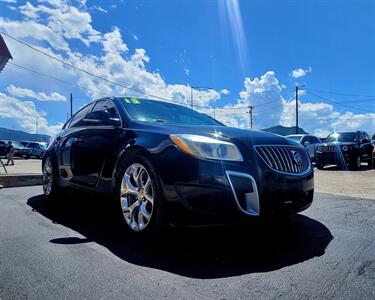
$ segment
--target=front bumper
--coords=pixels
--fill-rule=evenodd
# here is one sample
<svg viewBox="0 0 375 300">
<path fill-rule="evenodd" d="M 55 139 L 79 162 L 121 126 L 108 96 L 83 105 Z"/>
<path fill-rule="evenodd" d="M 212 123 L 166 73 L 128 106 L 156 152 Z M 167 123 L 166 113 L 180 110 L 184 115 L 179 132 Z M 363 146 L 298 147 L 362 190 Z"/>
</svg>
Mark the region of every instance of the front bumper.
<svg viewBox="0 0 375 300">
<path fill-rule="evenodd" d="M 243 162 L 226 162 L 198 159 L 183 153 L 175 149 L 170 149 L 164 154 L 169 157 L 156 160 L 157 168 L 160 172 L 165 198 L 169 206 L 182 212 L 186 212 L 198 215 L 209 215 L 230 220 L 247 219 L 252 216 L 264 216 L 293 213 L 301 211 L 310 206 L 313 200 L 314 182 L 312 169 L 302 175 L 291 175 L 278 173 L 271 169 L 262 161 L 254 156 Z M 159 163 L 166 160 L 179 162 L 172 166 Z"/>
<path fill-rule="evenodd" d="M 349 164 L 355 162 L 356 156 L 353 152 L 343 152 L 336 151 L 332 152 L 316 152 L 316 163 L 322 164 L 325 165 L 331 164 L 335 165 L 339 165 L 344 163 Z"/>
</svg>

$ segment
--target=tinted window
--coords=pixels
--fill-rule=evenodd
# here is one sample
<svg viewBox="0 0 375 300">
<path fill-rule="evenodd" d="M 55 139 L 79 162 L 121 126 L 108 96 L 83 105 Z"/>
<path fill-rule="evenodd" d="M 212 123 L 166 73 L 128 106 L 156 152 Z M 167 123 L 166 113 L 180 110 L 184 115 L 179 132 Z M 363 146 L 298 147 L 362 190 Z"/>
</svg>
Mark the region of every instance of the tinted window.
<svg viewBox="0 0 375 300">
<path fill-rule="evenodd" d="M 183 106 L 160 101 L 141 99 L 132 99 L 124 98 L 121 102 L 132 119 L 144 122 L 156 122 L 168 124 L 189 125 L 210 125 L 223 126 L 213 119 L 208 117 L 193 110 Z"/>
<path fill-rule="evenodd" d="M 92 111 L 97 111 L 102 110 L 108 112 L 110 116 L 110 118 L 119 119 L 119 116 L 116 110 L 112 101 L 108 100 L 104 100 L 102 101 L 98 101 L 95 105 Z"/>
<path fill-rule="evenodd" d="M 81 126 L 80 123 L 81 120 L 85 117 L 87 113 L 91 110 L 92 104 L 90 104 L 84 107 L 79 111 L 75 114 L 70 122 L 69 127 Z"/>
</svg>

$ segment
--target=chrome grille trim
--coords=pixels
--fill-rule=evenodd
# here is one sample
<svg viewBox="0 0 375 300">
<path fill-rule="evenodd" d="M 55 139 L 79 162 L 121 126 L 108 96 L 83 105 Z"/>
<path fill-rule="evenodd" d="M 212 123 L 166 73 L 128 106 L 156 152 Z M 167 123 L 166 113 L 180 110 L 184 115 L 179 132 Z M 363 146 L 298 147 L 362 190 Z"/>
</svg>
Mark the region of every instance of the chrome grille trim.
<svg viewBox="0 0 375 300">
<path fill-rule="evenodd" d="M 300 175 L 307 173 L 311 170 L 311 164 L 310 159 L 306 150 L 302 147 L 291 145 L 255 145 L 254 148 L 259 156 L 267 165 L 269 167 L 275 171 L 283 174 Z M 302 164 L 297 164 L 293 158 L 292 151 L 295 151 L 301 155 L 302 160 Z"/>
</svg>

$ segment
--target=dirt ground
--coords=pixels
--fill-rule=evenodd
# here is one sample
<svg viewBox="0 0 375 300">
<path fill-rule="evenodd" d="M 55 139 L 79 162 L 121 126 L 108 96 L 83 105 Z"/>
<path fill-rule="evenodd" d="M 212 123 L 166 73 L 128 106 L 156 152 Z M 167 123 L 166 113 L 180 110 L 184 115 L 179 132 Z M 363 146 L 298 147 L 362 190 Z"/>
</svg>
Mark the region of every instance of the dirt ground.
<svg viewBox="0 0 375 300">
<path fill-rule="evenodd" d="M 360 170 L 356 171 L 342 171 L 335 167 L 326 167 L 322 170 L 315 169 L 315 191 L 320 192 L 325 192 L 340 195 L 362 198 L 375 200 L 375 170 L 368 167 L 363 164 Z"/>
</svg>

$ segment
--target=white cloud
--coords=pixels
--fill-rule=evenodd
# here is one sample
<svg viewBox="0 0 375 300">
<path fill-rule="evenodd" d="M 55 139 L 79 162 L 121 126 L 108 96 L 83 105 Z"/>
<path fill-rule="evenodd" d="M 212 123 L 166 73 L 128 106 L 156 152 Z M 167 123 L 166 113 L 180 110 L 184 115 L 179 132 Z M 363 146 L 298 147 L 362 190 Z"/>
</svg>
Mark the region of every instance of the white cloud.
<svg viewBox="0 0 375 300">
<path fill-rule="evenodd" d="M 17 3 L 17 0 L 0 0 L 0 2 L 9 3 Z"/>
<path fill-rule="evenodd" d="M 17 58 L 17 63 L 64 80 L 76 83 L 84 87 L 106 95 L 123 95 L 152 98 L 156 95 L 179 103 L 190 104 L 191 90 L 189 85 L 168 83 L 163 78 L 159 71 L 148 71 L 148 64 L 151 59 L 144 48 L 130 50 L 122 37 L 120 29 L 115 26 L 110 32 L 102 33 L 93 28 L 91 15 L 87 11 L 86 2 L 82 0 L 78 8 L 71 5 L 72 1 L 56 0 L 38 0 L 38 4 L 34 5 L 27 2 L 17 8 L 22 18 L 17 20 L 0 18 L 0 29 L 35 46 L 41 50 L 106 79 L 148 94 L 148 96 L 109 83 L 81 72 L 72 69 L 24 47 L 9 39 L 5 39 L 13 56 Z M 244 78 L 244 90 L 240 92 L 236 103 L 227 105 L 225 110 L 217 109 L 215 113 L 217 118 L 228 125 L 249 128 L 248 105 L 254 105 L 254 127 L 259 129 L 282 123 L 289 126 L 294 126 L 294 109 L 292 97 L 286 99 L 280 94 L 287 91 L 285 85 L 281 84 L 272 70 L 256 78 Z M 350 112 L 341 115 L 328 103 L 302 103 L 300 106 L 301 126 L 311 133 L 320 133 L 348 128 L 374 130 L 374 121 L 371 114 L 357 115 Z M 32 85 L 42 79 L 30 77 L 30 73 L 22 72 L 9 65 L 6 70 L 13 83 L 13 89 L 9 87 L 8 91 L 19 97 L 59 99 L 60 94 L 48 94 L 32 91 L 41 89 Z M 209 105 L 230 92 L 226 89 L 219 90 L 193 90 L 194 107 Z M 101 48 L 99 53 L 87 48 L 84 54 L 70 48 L 71 39 L 78 39 L 86 45 L 95 44 L 95 49 Z M 2 94 L 2 98 L 7 97 L 7 105 L 12 101 L 25 108 L 33 108 L 32 113 L 36 113 L 35 104 Z M 312 71 L 311 67 L 306 69 L 296 68 L 290 75 L 295 78 L 301 77 Z M 32 86 L 33 90 L 20 88 L 26 75 L 29 80 L 28 86 Z M 60 125 L 49 126 L 45 119 L 45 132 L 51 132 Z M 200 108 L 201 111 L 213 115 L 213 109 Z M 28 121 L 31 125 L 23 124 L 24 128 L 31 128 L 35 116 Z M 98 94 L 91 92 L 87 95 L 97 98 Z M 9 117 L 4 110 L 0 117 Z M 23 121 L 17 114 L 17 120 Z"/>
<path fill-rule="evenodd" d="M 67 39 L 78 39 L 88 46 L 90 43 L 99 41 L 101 36 L 100 32 L 94 30 L 91 24 L 91 15 L 85 11 L 81 11 L 77 8 L 68 4 L 64 1 L 48 1 L 49 6 L 42 5 L 34 6 L 28 2 L 24 5 L 19 7 L 19 10 L 22 14 L 36 22 L 40 21 L 42 18 L 46 18 L 46 24 L 53 32 L 61 35 Z"/>
<path fill-rule="evenodd" d="M 105 13 L 108 13 L 108 10 L 105 9 L 100 6 L 95 5 L 91 7 L 90 6 L 90 10 L 94 10 Z"/>
<path fill-rule="evenodd" d="M 308 132 L 316 135 L 320 137 L 324 137 L 332 131 L 349 131 L 364 130 L 371 134 L 373 133 L 375 126 L 375 113 L 361 114 L 355 114 L 351 112 L 340 113 L 334 110 L 334 108 L 331 104 L 323 103 L 303 103 L 299 102 L 299 126 Z M 295 126 L 295 100 L 285 101 L 280 121 L 281 124 L 285 126 Z"/>
<path fill-rule="evenodd" d="M 312 68 L 310 66 L 308 69 L 304 69 L 300 68 L 294 69 L 289 75 L 294 78 L 298 78 L 303 77 L 307 75 L 307 73 L 311 73 L 312 72 Z"/>
<path fill-rule="evenodd" d="M 7 95 L 3 93 L 0 93 L 0 117 L 3 118 L 15 120 L 23 129 L 29 132 L 35 132 L 36 117 L 38 120 L 38 132 L 47 134 L 52 135 L 59 131 L 63 124 L 61 123 L 53 125 L 49 125 L 44 113 L 37 111 L 34 102 L 30 101 L 21 101 L 16 98 Z"/>
<path fill-rule="evenodd" d="M 34 92 L 33 90 L 14 86 L 15 85 L 11 85 L 7 87 L 7 90 L 9 94 L 15 97 L 22 98 L 31 98 L 35 99 L 39 101 L 67 101 L 66 97 L 56 92 L 52 92 L 51 94 L 47 94 L 43 92 Z"/>
</svg>

